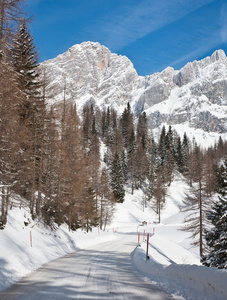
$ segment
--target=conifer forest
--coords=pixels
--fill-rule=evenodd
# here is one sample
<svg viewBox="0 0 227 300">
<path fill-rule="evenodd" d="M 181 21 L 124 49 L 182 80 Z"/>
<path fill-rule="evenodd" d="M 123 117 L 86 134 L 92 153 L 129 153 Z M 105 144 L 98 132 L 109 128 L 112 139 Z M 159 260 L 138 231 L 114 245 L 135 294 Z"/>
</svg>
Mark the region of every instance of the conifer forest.
<svg viewBox="0 0 227 300">
<path fill-rule="evenodd" d="M 110 107 L 102 109 L 92 105 L 85 105 L 82 111 L 77 111 L 77 99 L 66 100 L 63 96 L 61 103 L 54 107 L 47 105 L 46 88 L 48 77 L 45 71 L 38 63 L 38 50 L 29 31 L 29 21 L 23 12 L 23 0 L 0 1 L 0 176 L 0 227 L 3 231 L 7 221 L 7 214 L 12 206 L 11 197 L 20 196 L 29 208 L 33 217 L 51 227 L 66 223 L 70 231 L 84 228 L 87 232 L 97 225 L 104 230 L 111 220 L 115 204 L 124 202 L 126 185 L 133 195 L 135 189 L 143 189 L 144 200 L 150 203 L 160 222 L 161 212 L 164 207 L 167 188 L 172 182 L 175 175 L 180 173 L 192 188 L 193 192 L 187 199 L 188 205 L 194 213 L 187 217 L 187 229 L 194 237 L 195 244 L 199 245 L 203 265 L 227 268 L 224 263 L 227 245 L 226 215 L 227 207 L 227 142 L 220 138 L 217 144 L 205 149 L 185 134 L 181 137 L 170 125 L 162 126 L 158 134 L 149 129 L 148 121 L 145 111 L 135 117 L 129 103 L 126 102 L 124 111 L 120 113 Z M 214 202 L 211 197 L 217 193 L 219 197 L 219 202 Z M 212 222 L 213 230 L 209 229 Z"/>
</svg>

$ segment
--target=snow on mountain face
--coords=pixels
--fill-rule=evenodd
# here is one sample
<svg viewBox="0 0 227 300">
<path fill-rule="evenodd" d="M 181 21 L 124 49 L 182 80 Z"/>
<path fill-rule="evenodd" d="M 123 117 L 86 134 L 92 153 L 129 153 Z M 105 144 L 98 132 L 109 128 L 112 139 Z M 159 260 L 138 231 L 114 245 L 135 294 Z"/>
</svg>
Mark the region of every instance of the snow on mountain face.
<svg viewBox="0 0 227 300">
<path fill-rule="evenodd" d="M 163 123 L 172 124 L 188 124 L 188 126 L 208 132 L 217 132 L 222 133 L 227 132 L 227 59 L 223 50 L 217 50 L 213 55 L 202 60 L 188 63 L 180 71 L 175 71 L 171 68 L 167 68 L 163 72 L 154 74 L 146 77 L 146 87 L 137 104 L 137 110 L 141 111 L 144 109 L 149 117 L 151 127 L 154 128 Z"/>
<path fill-rule="evenodd" d="M 146 111 L 151 128 L 156 128 L 164 123 L 176 126 L 179 124 L 195 129 L 200 129 L 204 132 L 215 132 L 220 134 L 227 132 L 227 59 L 224 51 L 220 50 L 215 51 L 212 56 L 199 61 L 190 62 L 184 66 L 181 70 L 177 71 L 170 67 L 159 73 L 144 77 L 138 75 L 131 62 L 127 57 L 111 53 L 106 47 L 102 46 L 98 43 L 87 42 L 71 47 L 67 52 L 41 64 L 45 68 L 47 75 L 47 89 L 48 101 L 50 105 L 56 105 L 62 102 L 64 97 L 68 100 L 76 101 L 77 107 L 80 111 L 84 104 L 94 104 L 101 108 L 109 106 L 115 108 L 120 114 L 126 106 L 128 101 L 138 116 L 142 111 Z"/>
<path fill-rule="evenodd" d="M 123 108 L 131 98 L 131 94 L 137 87 L 138 77 L 137 73 L 129 59 L 124 56 L 119 56 L 110 52 L 106 47 L 102 46 L 98 43 L 85 42 L 72 47 L 65 53 L 51 60 L 47 61 L 42 64 L 46 69 L 48 80 L 47 93 L 50 99 L 49 104 L 55 104 L 63 101 L 65 89 L 66 98 L 76 101 L 79 110 L 86 103 L 93 104 L 102 107 L 112 106 L 119 111 L 119 108 Z"/>
</svg>

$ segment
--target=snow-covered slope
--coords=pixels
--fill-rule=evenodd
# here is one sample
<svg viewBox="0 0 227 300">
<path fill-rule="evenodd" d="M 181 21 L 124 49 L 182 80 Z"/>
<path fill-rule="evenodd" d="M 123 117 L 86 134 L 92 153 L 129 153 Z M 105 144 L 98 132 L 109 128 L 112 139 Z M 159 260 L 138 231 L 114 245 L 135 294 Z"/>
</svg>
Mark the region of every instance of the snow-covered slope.
<svg viewBox="0 0 227 300">
<path fill-rule="evenodd" d="M 115 238 L 113 233 L 104 232 L 94 228 L 92 233 L 87 233 L 83 231 L 79 230 L 76 232 L 69 231 L 67 226 L 63 225 L 52 230 L 41 223 L 32 220 L 29 210 L 30 209 L 15 207 L 9 211 L 7 224 L 4 230 L 0 230 L 0 291 L 8 287 L 15 282 L 48 262 L 73 252 L 80 248 L 84 248 L 92 245 L 110 240 Z"/>
<path fill-rule="evenodd" d="M 175 299 L 208 300 L 221 300 L 227 298 L 227 287 L 225 283 L 227 279 L 227 271 L 200 266 L 199 249 L 190 245 L 189 233 L 179 230 L 183 225 L 185 214 L 182 209 L 186 195 L 190 192 L 190 188 L 182 178 L 177 176 L 168 190 L 166 201 L 166 206 L 161 215 L 161 224 L 156 223 L 157 217 L 148 203 L 144 203 L 144 198 L 141 190 L 135 191 L 134 195 L 130 195 L 130 188 L 126 193 L 126 198 L 124 204 L 117 204 L 112 223 L 106 232 L 94 228 L 92 233 L 86 233 L 80 230 L 76 232 L 69 232 L 66 226 L 62 226 L 53 231 L 39 223 L 33 221 L 27 209 L 16 207 L 9 211 L 8 222 L 5 229 L 0 231 L 0 290 L 5 288 L 23 276 L 36 269 L 43 264 L 80 248 L 84 248 L 94 244 L 117 238 L 118 234 L 127 233 L 135 237 L 135 246 L 138 241 L 138 233 L 140 233 L 140 246 L 132 253 L 132 259 L 137 270 L 148 280 L 175 295 Z M 149 262 L 145 258 L 147 233 L 150 233 L 149 254 Z M 147 221 L 147 226 L 141 226 L 142 221 Z"/>
<path fill-rule="evenodd" d="M 138 75 L 131 62 L 127 57 L 111 53 L 105 46 L 91 42 L 86 42 L 73 46 L 66 52 L 51 60 L 42 63 L 41 67 L 46 70 L 47 96 L 49 105 L 57 105 L 65 99 L 76 102 L 79 112 L 85 103 L 96 105 L 101 108 L 111 106 L 121 113 L 128 101 L 137 116 L 141 111 L 146 111 L 151 128 L 159 128 L 163 123 L 172 125 L 177 128 L 181 125 L 193 135 L 196 130 L 202 130 L 212 142 L 221 135 L 226 139 L 227 125 L 227 59 L 223 50 L 216 50 L 211 57 L 207 57 L 200 61 L 189 62 L 179 71 L 169 67 L 159 73 L 143 77 Z"/>
</svg>

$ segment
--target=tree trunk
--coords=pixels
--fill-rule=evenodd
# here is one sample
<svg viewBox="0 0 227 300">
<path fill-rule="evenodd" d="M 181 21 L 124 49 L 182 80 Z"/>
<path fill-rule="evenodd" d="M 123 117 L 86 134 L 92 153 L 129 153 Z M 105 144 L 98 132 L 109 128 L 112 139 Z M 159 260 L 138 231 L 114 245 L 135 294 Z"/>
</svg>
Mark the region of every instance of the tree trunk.
<svg viewBox="0 0 227 300">
<path fill-rule="evenodd" d="M 200 219 L 199 223 L 200 221 L 199 229 L 200 227 L 199 240 L 200 256 L 201 258 L 203 254 L 203 228 L 202 211 L 202 184 L 200 179 L 199 184 L 199 211 Z"/>
</svg>

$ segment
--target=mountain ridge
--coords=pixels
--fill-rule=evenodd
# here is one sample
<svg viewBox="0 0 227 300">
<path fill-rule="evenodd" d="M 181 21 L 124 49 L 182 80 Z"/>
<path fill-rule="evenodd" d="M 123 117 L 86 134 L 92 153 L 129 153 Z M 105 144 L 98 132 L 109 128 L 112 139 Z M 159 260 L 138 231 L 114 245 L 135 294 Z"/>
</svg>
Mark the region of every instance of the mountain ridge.
<svg viewBox="0 0 227 300">
<path fill-rule="evenodd" d="M 227 59 L 224 50 L 216 50 L 211 56 L 198 61 L 189 62 L 179 70 L 168 67 L 162 71 L 144 77 L 138 75 L 132 63 L 127 57 L 111 53 L 109 49 L 96 42 L 85 42 L 72 46 L 69 50 L 53 59 L 43 62 L 40 67 L 45 67 L 48 77 L 47 92 L 49 105 L 57 105 L 62 102 L 64 98 L 69 101 L 75 101 L 79 112 L 85 104 L 97 106 L 101 108 L 113 107 L 120 114 L 129 102 L 136 116 L 145 111 L 147 115 L 150 128 L 155 129 L 165 124 L 174 126 L 181 125 L 187 126 L 188 130 L 201 130 L 206 134 L 212 132 L 227 139 Z"/>
</svg>

